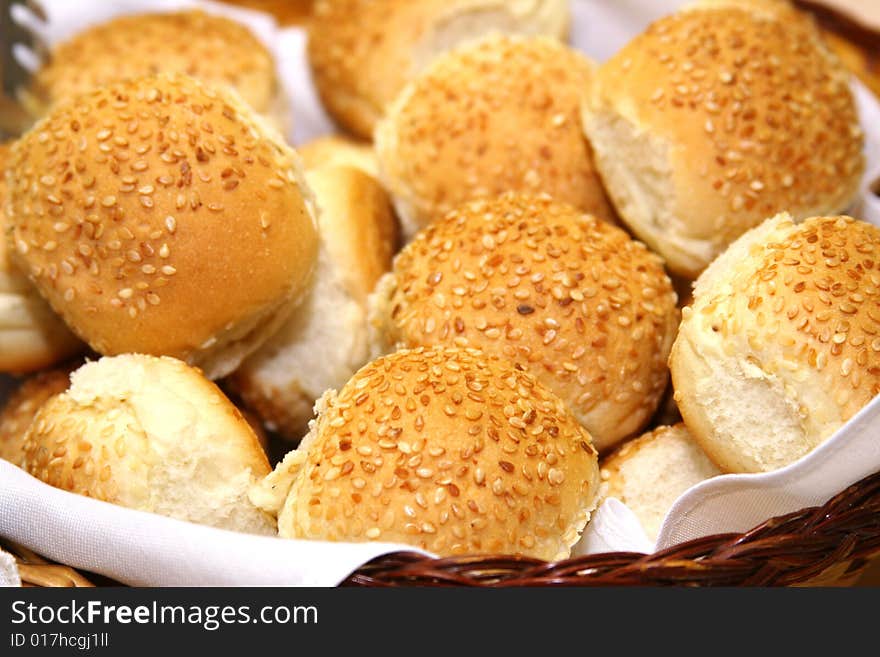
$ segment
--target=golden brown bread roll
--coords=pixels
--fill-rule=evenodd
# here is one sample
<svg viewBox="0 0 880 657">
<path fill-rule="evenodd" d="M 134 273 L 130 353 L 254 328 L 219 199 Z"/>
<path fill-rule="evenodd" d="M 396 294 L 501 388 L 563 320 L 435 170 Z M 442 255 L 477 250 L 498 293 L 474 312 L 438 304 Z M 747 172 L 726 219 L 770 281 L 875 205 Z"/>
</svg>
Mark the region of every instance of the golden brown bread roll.
<svg viewBox="0 0 880 657">
<path fill-rule="evenodd" d="M 5 171 L 10 145 L 0 143 L 0 372 L 17 374 L 36 371 L 49 367 L 83 350 L 85 346 L 69 330 L 64 323 L 41 297 L 26 275 L 15 266 L 10 256 L 7 234 L 9 228 L 4 209 L 7 198 L 7 188 Z"/>
<path fill-rule="evenodd" d="M 779 211 L 787 211 L 797 218 L 844 211 L 856 196 L 864 164 L 862 153 L 863 136 L 846 71 L 820 41 L 812 22 L 787 18 L 783 10 L 754 10 L 752 3 L 730 2 L 717 7 L 688 9 L 655 22 L 600 67 L 583 109 L 584 129 L 594 149 L 597 168 L 622 220 L 649 246 L 665 258 L 672 272 L 692 279 L 742 233 Z"/>
<path fill-rule="evenodd" d="M 246 26 L 231 19 L 197 10 L 186 10 L 177 12 L 122 15 L 92 26 L 56 46 L 48 62 L 35 76 L 31 93 L 32 112 L 41 117 L 58 101 L 83 94 L 95 88 L 124 79 L 162 73 L 184 73 L 213 86 L 231 86 L 257 112 L 273 122 L 276 128 L 286 134 L 291 127 L 286 100 L 276 75 L 276 64 L 270 51 Z"/>
<path fill-rule="evenodd" d="M 346 166 L 324 166 L 308 172 L 307 179 L 316 196 L 321 238 L 317 265 L 310 292 L 298 310 L 270 339 L 245 361 L 232 377 L 231 384 L 249 407 L 256 411 L 273 431 L 290 440 L 300 440 L 307 431 L 315 403 L 327 389 L 341 387 L 370 357 L 367 315 L 367 298 L 379 277 L 389 269 L 398 239 L 398 227 L 387 196 L 376 181 L 358 169 Z"/>
<path fill-rule="evenodd" d="M 64 367 L 41 372 L 27 378 L 7 399 L 0 410 L 0 458 L 19 466 L 24 455 L 23 446 L 26 433 L 30 425 L 43 403 L 52 397 L 63 392 L 68 388 L 73 367 Z"/>
<path fill-rule="evenodd" d="M 236 96 L 224 89 L 214 89 L 184 75 L 161 75 L 120 82 L 62 103 L 14 145 L 9 162 L 9 215 L 17 260 L 70 327 L 102 355 L 132 352 L 175 356 L 201 367 L 211 379 L 228 374 L 284 321 L 306 289 L 316 259 L 317 237 L 314 206 L 295 153 Z"/>
<path fill-rule="evenodd" d="M 628 441 L 602 461 L 600 470 L 602 481 L 600 488 L 603 499 L 613 497 L 624 503 L 637 517 L 651 540 L 656 541 L 663 520 L 673 504 L 680 495 L 696 484 L 721 473 L 714 463 L 709 459 L 689 433 L 683 423 L 672 426 L 662 426 L 633 440 Z"/>
<path fill-rule="evenodd" d="M 667 358 L 679 319 L 675 293 L 659 258 L 619 228 L 545 197 L 510 194 L 498 198 L 470 202 L 422 231 L 395 258 L 393 272 L 380 283 L 373 300 L 380 350 L 440 344 L 474 347 L 511 360 L 527 370 L 569 404 L 575 417 L 589 430 L 600 453 L 642 428 L 656 409 L 668 381 Z"/>
<path fill-rule="evenodd" d="M 72 374 L 70 389 L 44 403 L 25 436 L 23 468 L 40 480 L 62 489 L 131 508 L 237 531 L 266 534 L 274 533 L 273 522 L 248 501 L 247 490 L 270 472 L 270 466 L 256 437 L 242 415 L 216 387 L 196 369 L 174 358 L 124 354 L 88 363 Z"/>
<path fill-rule="evenodd" d="M 670 358 L 675 397 L 687 427 L 713 461 L 727 472 L 757 472 L 777 469 L 803 456 L 829 437 L 880 391 L 880 272 L 876 269 L 880 248 L 880 228 L 848 217 L 815 217 L 798 224 L 784 214 L 768 220 L 742 236 L 700 276 L 696 283 L 693 303 L 685 312 Z"/>
<path fill-rule="evenodd" d="M 400 94 L 375 132 L 381 180 L 392 195 L 407 238 L 467 200 L 514 191 L 549 194 L 603 220 L 614 221 L 614 214 L 594 166 L 591 149 L 580 128 L 579 102 L 594 73 L 595 65 L 583 55 L 551 38 L 520 38 L 495 36 L 440 56 Z"/>
<path fill-rule="evenodd" d="M 566 558 L 587 522 L 594 505 L 598 478 L 597 457 L 588 433 L 574 419 L 561 401 L 531 376 L 506 361 L 471 349 L 402 350 L 364 366 L 338 393 L 324 396 L 310 434 L 250 496 L 259 506 L 279 513 L 278 526 L 281 537 L 350 541 L 376 540 L 411 544 L 442 555 L 477 553 L 521 554 L 546 559 Z"/>
<path fill-rule="evenodd" d="M 308 58 L 316 88 L 325 107 L 340 125 L 361 138 L 372 139 L 375 124 L 383 115 L 387 106 L 407 83 L 436 56 L 468 41 L 490 33 L 541 34 L 563 39 L 568 31 L 569 9 L 567 0 L 384 0 L 317 0 L 308 27 Z"/>
</svg>

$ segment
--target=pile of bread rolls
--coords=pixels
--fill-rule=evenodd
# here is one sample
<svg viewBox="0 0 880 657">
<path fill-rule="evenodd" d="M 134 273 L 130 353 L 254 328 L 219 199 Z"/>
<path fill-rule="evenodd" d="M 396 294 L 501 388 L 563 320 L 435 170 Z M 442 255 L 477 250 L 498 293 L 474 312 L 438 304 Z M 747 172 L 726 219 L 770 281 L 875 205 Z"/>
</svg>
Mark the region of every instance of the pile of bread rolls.
<svg viewBox="0 0 880 657">
<path fill-rule="evenodd" d="M 826 440 L 880 390 L 880 229 L 846 215 L 863 175 L 863 136 L 846 74 L 808 18 L 783 1 L 725 0 L 692 4 L 654 23 L 606 62 L 593 61 L 567 44 L 571 10 L 565 0 L 404 2 L 396 0 L 318 0 L 308 28 L 307 60 L 322 103 L 340 130 L 305 144 L 291 144 L 277 128 L 291 125 L 271 54 L 243 25 L 200 12 L 127 16 L 91 28 L 58 46 L 28 95 L 34 126 L 4 150 L 0 254 L 0 369 L 23 379 L 0 415 L 0 455 L 49 484 L 116 504 L 239 531 L 306 539 L 402 542 L 444 555 L 498 553 L 567 558 L 602 499 L 613 495 L 631 507 L 652 537 L 674 499 L 692 484 L 725 472 L 764 472 L 792 463 Z"/>
</svg>

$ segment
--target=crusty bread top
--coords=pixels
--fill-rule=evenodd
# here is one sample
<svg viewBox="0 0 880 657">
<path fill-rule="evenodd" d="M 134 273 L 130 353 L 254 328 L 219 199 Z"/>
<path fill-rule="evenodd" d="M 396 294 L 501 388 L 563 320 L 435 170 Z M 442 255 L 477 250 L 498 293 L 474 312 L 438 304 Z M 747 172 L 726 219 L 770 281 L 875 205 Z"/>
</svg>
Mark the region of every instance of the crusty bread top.
<svg viewBox="0 0 880 657">
<path fill-rule="evenodd" d="M 509 194 L 497 198 L 469 202 L 422 231 L 395 258 L 392 281 L 377 289 L 377 315 L 388 342 L 408 347 L 447 344 L 475 347 L 515 361 L 562 397 L 590 432 L 600 452 L 642 428 L 653 413 L 668 382 L 667 357 L 679 319 L 676 296 L 660 259 L 621 229 L 547 197 Z"/>
<path fill-rule="evenodd" d="M 862 152 L 863 136 L 846 70 L 819 41 L 818 34 L 810 21 L 789 20 L 777 12 L 751 10 L 739 2 L 712 8 L 691 8 L 656 21 L 600 67 L 584 110 L 586 131 L 593 142 L 607 141 L 598 162 L 621 216 L 642 240 L 666 258 L 675 272 L 695 278 L 706 264 L 741 233 L 779 211 L 789 211 L 795 218 L 845 211 L 857 192 L 864 165 Z M 662 181 L 641 180 L 642 187 L 655 186 L 661 198 L 637 199 L 634 191 L 621 189 L 623 177 L 605 175 L 614 165 L 607 161 L 622 156 L 639 159 L 619 166 L 635 167 L 659 157 L 665 165 L 655 173 Z M 637 154 L 624 149 L 610 130 L 619 129 L 623 123 L 645 149 Z"/>
<path fill-rule="evenodd" d="M 306 285 L 314 264 L 317 247 L 315 210 L 296 155 L 233 93 L 175 73 L 123 81 L 61 103 L 13 146 L 9 164 L 9 220 L 13 226 L 15 254 L 41 292 L 74 330 L 101 354 L 133 352 L 173 355 L 200 364 L 245 336 L 289 303 Z"/>
<path fill-rule="evenodd" d="M 551 38 L 493 36 L 440 56 L 399 95 L 376 131 L 376 147 L 382 180 L 393 196 L 407 236 L 473 198 L 494 196 L 506 192 L 544 193 L 604 220 L 615 221 L 615 216 L 593 165 L 592 151 L 580 128 L 580 98 L 591 82 L 595 64 L 580 53 Z"/>
<path fill-rule="evenodd" d="M 587 432 L 574 420 L 564 403 L 531 376 L 504 360 L 472 350 L 438 348 L 399 351 L 365 365 L 338 393 L 325 395 L 311 433 L 252 494 L 252 499 L 279 511 L 280 536 L 354 541 L 375 540 L 409 543 L 440 554 L 498 553 L 521 554 L 547 559 L 566 557 L 592 512 L 598 483 L 597 455 Z"/>
<path fill-rule="evenodd" d="M 86 29 L 53 49 L 49 63 L 38 72 L 35 79 L 35 93 L 44 97 L 47 108 L 59 100 L 87 92 L 99 86 L 123 79 L 159 73 L 184 73 L 213 85 L 228 85 L 235 89 L 254 110 L 261 113 L 269 113 L 278 87 L 273 57 L 267 48 L 244 24 L 195 9 L 170 13 L 151 13 L 120 16 Z"/>
</svg>

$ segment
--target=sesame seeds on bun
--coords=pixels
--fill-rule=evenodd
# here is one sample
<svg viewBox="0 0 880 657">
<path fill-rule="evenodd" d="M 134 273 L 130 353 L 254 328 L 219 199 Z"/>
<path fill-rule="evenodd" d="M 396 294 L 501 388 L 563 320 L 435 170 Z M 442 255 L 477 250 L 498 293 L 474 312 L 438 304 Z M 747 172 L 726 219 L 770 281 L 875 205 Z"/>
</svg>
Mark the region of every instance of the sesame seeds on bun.
<svg viewBox="0 0 880 657">
<path fill-rule="evenodd" d="M 864 165 L 862 152 L 863 136 L 847 72 L 820 42 L 812 22 L 788 19 L 783 9 L 758 11 L 741 1 L 688 9 L 655 22 L 600 67 L 583 108 L 584 129 L 594 149 L 597 168 L 622 220 L 650 247 L 663 256 L 672 272 L 692 279 L 741 234 L 777 212 L 788 211 L 797 219 L 845 211 L 857 192 Z"/>
<path fill-rule="evenodd" d="M 42 405 L 50 398 L 65 391 L 69 387 L 71 367 L 64 367 L 56 369 L 43 371 L 27 378 L 4 403 L 0 412 L 0 458 L 19 466 L 24 455 L 23 446 L 26 433 L 31 423 Z"/>
<path fill-rule="evenodd" d="M 241 414 L 214 384 L 203 377 L 199 371 L 173 358 L 128 354 L 86 363 L 72 374 L 70 388 L 42 404 L 24 439 L 22 468 L 43 482 L 68 491 L 126 507 L 236 531 L 264 534 L 274 534 L 273 520 L 249 503 L 247 490 L 270 472 L 270 465 L 253 431 Z"/>
<path fill-rule="evenodd" d="M 383 349 L 445 344 L 478 348 L 517 363 L 567 402 L 576 418 L 589 430 L 600 453 L 642 428 L 653 414 L 668 383 L 667 358 L 679 319 L 675 292 L 659 258 L 619 228 L 545 196 L 508 194 L 494 199 L 472 201 L 423 230 L 395 258 L 393 272 L 380 283 L 375 294 L 373 314 Z"/>
<path fill-rule="evenodd" d="M 341 126 L 361 138 L 372 139 L 375 124 L 406 83 L 438 55 L 466 42 L 489 33 L 542 34 L 562 39 L 567 35 L 570 13 L 567 0 L 420 0 L 416 2 L 409 0 L 317 0 L 308 23 L 308 61 L 317 90 L 325 107 Z"/>
<path fill-rule="evenodd" d="M 88 92 L 97 87 L 121 80 L 160 73 L 184 73 L 213 86 L 225 85 L 235 89 L 257 113 L 279 119 L 280 92 L 273 56 L 264 44 L 244 25 L 228 18 L 195 10 L 177 12 L 122 15 L 90 27 L 54 48 L 48 62 L 35 76 L 32 94 L 37 102 L 40 116 L 61 100 Z"/>
<path fill-rule="evenodd" d="M 535 194 L 544 193 L 604 220 L 614 221 L 614 214 L 593 164 L 592 151 L 580 128 L 579 100 L 591 82 L 596 66 L 580 53 L 555 40 L 544 37 L 532 38 L 493 36 L 440 56 L 400 94 L 376 131 L 376 146 L 381 178 L 392 195 L 407 237 L 471 198 L 490 197 L 512 190 Z"/>
<path fill-rule="evenodd" d="M 295 154 L 230 91 L 210 87 L 184 75 L 158 75 L 115 83 L 62 103 L 14 145 L 8 166 L 9 212 L 15 256 L 41 292 L 72 329 L 102 355 L 132 352 L 176 356 L 202 368 L 211 379 L 228 374 L 278 326 L 309 282 L 317 251 L 315 210 Z"/>
<path fill-rule="evenodd" d="M 9 152 L 9 144 L 0 144 L 0 372 L 19 374 L 38 371 L 54 365 L 71 356 L 84 350 L 85 346 L 77 339 L 43 299 L 24 273 L 16 266 L 11 257 L 7 233 L 10 229 L 4 210 L 8 195 L 5 173 Z"/>
<path fill-rule="evenodd" d="M 693 305 L 683 311 L 683 321 L 670 358 L 675 397 L 687 427 L 713 461 L 727 472 L 761 472 L 782 467 L 806 454 L 830 436 L 880 391 L 880 275 L 876 267 L 880 246 L 880 228 L 849 217 L 815 217 L 798 224 L 785 214 L 770 219 L 743 235 L 703 273 L 696 283 Z"/>
<path fill-rule="evenodd" d="M 529 375 L 507 361 L 469 349 L 443 348 L 402 350 L 367 364 L 337 394 L 327 393 L 309 435 L 252 494 L 254 501 L 277 511 L 280 537 L 351 541 L 377 540 L 410 544 L 441 555 L 489 553 L 520 554 L 546 559 L 566 558 L 585 525 L 594 506 L 598 479 L 597 456 L 587 432 L 576 422 L 561 400 Z"/>
</svg>

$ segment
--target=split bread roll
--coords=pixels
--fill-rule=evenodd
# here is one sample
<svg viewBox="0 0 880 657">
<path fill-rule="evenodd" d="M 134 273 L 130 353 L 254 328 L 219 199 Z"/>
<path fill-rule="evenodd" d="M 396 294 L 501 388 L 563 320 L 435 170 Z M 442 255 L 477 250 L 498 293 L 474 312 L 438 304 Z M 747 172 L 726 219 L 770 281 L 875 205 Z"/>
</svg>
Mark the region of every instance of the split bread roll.
<svg viewBox="0 0 880 657">
<path fill-rule="evenodd" d="M 374 178 L 378 178 L 378 165 L 375 153 L 371 143 L 353 140 L 339 135 L 331 134 L 313 139 L 301 145 L 296 148 L 306 170 L 310 170 L 330 166 L 348 166 L 356 168 Z"/>
<path fill-rule="evenodd" d="M 407 237 L 466 201 L 513 191 L 544 193 L 604 220 L 615 221 L 614 214 L 594 166 L 592 151 L 580 128 L 579 103 L 594 74 L 595 64 L 580 53 L 553 39 L 493 36 L 440 56 L 400 94 L 377 129 L 375 145 L 382 182 L 391 194 Z"/>
<path fill-rule="evenodd" d="M 670 508 L 680 495 L 696 484 L 721 473 L 715 465 L 704 453 L 683 424 L 671 426 L 662 426 L 636 439 L 626 442 L 601 463 L 601 493 L 603 499 L 613 497 L 621 501 L 635 514 L 650 539 L 656 541 L 662 523 Z"/>
<path fill-rule="evenodd" d="M 407 83 L 435 57 L 459 45 L 489 33 L 536 35 L 541 34 L 561 39 L 567 36 L 570 18 L 568 0 L 385 0 L 316 0 L 308 27 L 307 57 L 315 84 L 323 105 L 341 126 L 361 138 L 372 139 L 375 124 L 383 116 L 387 106 Z"/>
<path fill-rule="evenodd" d="M 26 379 L 8 398 L 0 411 L 0 458 L 20 466 L 24 453 L 23 446 L 26 433 L 41 406 L 50 398 L 65 391 L 69 387 L 71 367 L 64 367 L 41 372 Z"/>
<path fill-rule="evenodd" d="M 229 86 L 238 92 L 246 103 L 285 133 L 291 128 L 287 102 L 277 76 L 275 62 L 270 50 L 244 25 L 231 19 L 197 10 L 123 15 L 90 27 L 53 48 L 48 61 L 35 75 L 28 98 L 31 112 L 37 117 L 43 116 L 59 101 L 88 92 L 95 88 L 125 79 L 161 73 L 180 73 L 189 75 L 213 86 Z"/>
<path fill-rule="evenodd" d="M 508 362 L 471 349 L 403 350 L 372 362 L 360 370 L 337 394 L 328 391 L 318 407 L 318 416 L 305 440 L 250 494 L 253 501 L 264 508 L 278 513 L 279 536 L 338 541 L 383 541 L 410 544 L 441 555 L 493 553 L 520 554 L 543 559 L 564 559 L 577 541 L 593 510 L 599 478 L 597 457 L 589 436 L 555 395 L 529 375 Z"/>
<path fill-rule="evenodd" d="M 197 370 L 174 358 L 139 355 L 122 355 L 88 363 L 72 374 L 70 389 L 44 403 L 25 436 L 23 468 L 38 479 L 62 489 L 126 507 L 236 531 L 263 534 L 275 533 L 271 518 L 254 507 L 247 498 L 248 489 L 272 470 L 250 426 L 219 389 Z"/>
<path fill-rule="evenodd" d="M 214 89 L 184 75 L 159 75 L 120 82 L 61 103 L 13 146 L 8 165 L 9 195 L 8 212 L 15 257 L 45 298 L 75 332 L 100 354 L 143 353 L 174 356 L 200 367 L 213 380 L 231 372 L 281 325 L 306 290 L 317 255 L 316 211 L 295 153 L 236 96 L 224 89 Z"/>
<path fill-rule="evenodd" d="M 638 237 L 664 258 L 673 273 L 694 279 L 726 246 L 750 228 L 778 212 L 789 211 L 796 219 L 845 211 L 856 196 L 864 166 L 862 133 L 846 70 L 821 43 L 811 22 L 788 19 L 783 12 L 750 8 L 751 3 L 733 2 L 714 7 L 692 8 L 658 20 L 601 66 L 583 105 L 583 127 L 594 149 L 597 168 L 621 218 Z"/>
<path fill-rule="evenodd" d="M 670 357 L 675 398 L 688 429 L 713 461 L 725 472 L 759 472 L 777 469 L 802 457 L 833 434 L 880 391 L 880 271 L 876 268 L 880 249 L 880 228 L 848 217 L 815 217 L 798 224 L 782 213 L 746 233 L 708 268 L 696 282 L 693 305 L 684 309 L 682 323 Z"/>
<path fill-rule="evenodd" d="M 371 303 L 378 350 L 444 344 L 477 348 L 515 362 L 560 396 L 589 431 L 598 450 L 603 453 L 628 436 L 641 430 L 655 411 L 669 380 L 667 359 L 679 320 L 676 296 L 660 259 L 621 229 L 546 197 L 509 194 L 494 199 L 473 201 L 424 229 L 395 257 L 393 271 L 379 283 Z"/>
<path fill-rule="evenodd" d="M 270 429 L 290 440 L 300 440 L 307 431 L 315 403 L 327 389 L 341 387 L 370 357 L 367 314 L 367 298 L 380 276 L 389 270 L 398 239 L 397 224 L 386 194 L 375 180 L 359 170 L 348 166 L 326 166 L 307 172 L 308 185 L 314 190 L 319 211 L 320 244 L 317 264 L 310 291 L 300 307 L 276 333 L 238 368 L 230 382 L 247 406 L 259 414 Z"/>
<path fill-rule="evenodd" d="M 7 200 L 7 188 L 5 170 L 9 152 L 9 144 L 0 144 L 0 372 L 19 374 L 38 371 L 50 367 L 84 350 L 85 345 L 75 337 L 42 297 L 24 273 L 19 270 L 12 261 L 7 237 L 8 223 L 3 210 Z"/>
</svg>

